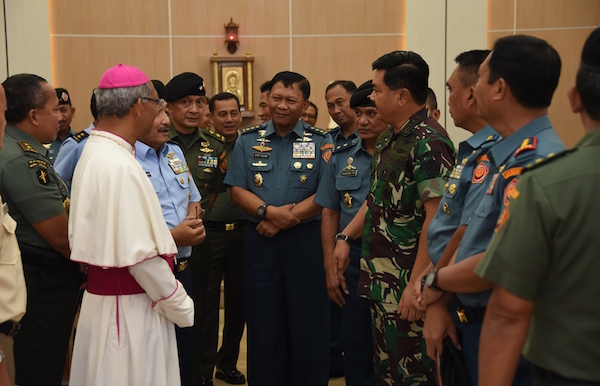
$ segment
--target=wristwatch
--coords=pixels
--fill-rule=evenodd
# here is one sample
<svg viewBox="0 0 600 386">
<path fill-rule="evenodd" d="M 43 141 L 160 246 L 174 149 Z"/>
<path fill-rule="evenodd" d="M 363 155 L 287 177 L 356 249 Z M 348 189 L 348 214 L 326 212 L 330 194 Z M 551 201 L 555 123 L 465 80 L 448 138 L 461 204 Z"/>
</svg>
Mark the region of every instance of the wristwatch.
<svg viewBox="0 0 600 386">
<path fill-rule="evenodd" d="M 437 274 L 439 269 L 437 268 L 433 268 L 425 277 L 425 283 L 429 288 L 434 290 L 443 291 L 442 289 L 437 286 Z"/>
<path fill-rule="evenodd" d="M 264 203 L 258 207 L 257 212 L 258 216 L 262 219 L 264 219 L 266 215 L 267 207 L 270 204 Z"/>
<path fill-rule="evenodd" d="M 340 232 L 336 234 L 335 238 L 336 242 L 337 240 L 341 240 L 346 242 L 350 244 L 351 243 L 355 240 L 353 239 L 347 235 L 344 234 Z"/>
</svg>

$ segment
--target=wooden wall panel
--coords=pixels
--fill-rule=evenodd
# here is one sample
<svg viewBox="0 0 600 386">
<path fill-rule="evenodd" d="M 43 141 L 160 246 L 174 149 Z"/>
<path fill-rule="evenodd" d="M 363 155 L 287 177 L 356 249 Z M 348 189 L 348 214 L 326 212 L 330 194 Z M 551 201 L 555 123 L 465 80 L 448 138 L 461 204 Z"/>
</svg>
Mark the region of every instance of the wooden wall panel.
<svg viewBox="0 0 600 386">
<path fill-rule="evenodd" d="M 377 33 L 399 33 L 405 31 L 404 13 L 405 7 L 405 0 L 379 0 L 376 7 L 372 2 L 361 0 L 329 0 L 325 2 L 321 0 L 292 1 L 293 34 L 354 34 Z"/>
<path fill-rule="evenodd" d="M 274 35 L 289 34 L 289 12 L 288 1 L 266 0 L 221 0 L 217 1 L 207 0 L 171 0 L 172 26 L 172 34 L 177 35 L 224 35 L 224 25 L 233 17 L 234 22 L 240 25 L 240 35 Z"/>
<path fill-rule="evenodd" d="M 558 28 L 588 26 L 595 26 L 600 25 L 600 1 L 595 0 L 517 0 L 517 29 L 546 28 Z"/>
<path fill-rule="evenodd" d="M 169 79 L 169 56 L 168 39 L 154 38 L 120 38 L 52 37 L 52 42 L 54 87 L 63 87 L 69 90 L 74 105 L 77 109 L 71 128 L 78 131 L 87 127 L 92 119 L 89 109 L 89 104 L 92 90 L 96 87 L 103 73 L 109 68 L 119 63 L 123 63 L 139 67 L 152 79 Z"/>
<path fill-rule="evenodd" d="M 493 0 L 488 2 L 488 30 L 504 30 L 508 29 L 512 30 L 514 26 L 514 0 Z"/>
<path fill-rule="evenodd" d="M 168 3 L 164 0 L 103 0 L 99 1 L 87 0 L 83 1 L 61 0 L 49 0 L 50 34 L 98 34 L 121 35 L 168 35 Z"/>
</svg>

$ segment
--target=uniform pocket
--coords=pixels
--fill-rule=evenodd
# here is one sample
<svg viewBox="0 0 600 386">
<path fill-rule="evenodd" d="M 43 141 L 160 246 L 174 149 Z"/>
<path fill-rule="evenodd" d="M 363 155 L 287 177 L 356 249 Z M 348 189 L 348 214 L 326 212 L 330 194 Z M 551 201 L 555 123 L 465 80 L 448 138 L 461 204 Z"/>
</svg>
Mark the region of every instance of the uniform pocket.
<svg viewBox="0 0 600 386">
<path fill-rule="evenodd" d="M 314 159 L 303 160 L 297 159 L 293 159 L 291 165 L 290 179 L 289 183 L 292 190 L 301 191 L 307 191 L 316 190 L 318 183 L 318 173 L 314 173 L 317 165 Z"/>
<path fill-rule="evenodd" d="M 248 182 L 248 186 L 254 186 L 253 190 L 267 190 L 273 185 L 275 176 L 273 171 L 272 173 L 273 165 L 273 161 L 270 159 L 265 159 L 251 158 L 247 163 L 249 171 L 247 174 Z"/>
</svg>

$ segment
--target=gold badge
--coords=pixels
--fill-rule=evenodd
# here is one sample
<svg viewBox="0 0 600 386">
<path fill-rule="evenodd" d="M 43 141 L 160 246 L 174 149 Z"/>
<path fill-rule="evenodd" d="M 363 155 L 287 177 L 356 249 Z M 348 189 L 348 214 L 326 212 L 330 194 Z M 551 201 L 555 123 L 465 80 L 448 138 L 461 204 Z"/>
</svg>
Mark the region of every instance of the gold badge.
<svg viewBox="0 0 600 386">
<path fill-rule="evenodd" d="M 352 198 L 347 191 L 344 195 L 344 202 L 347 207 L 350 208 L 352 207 Z"/>
<path fill-rule="evenodd" d="M 444 185 L 444 190 L 447 191 L 449 186 L 449 182 L 446 182 L 445 187 Z"/>
<path fill-rule="evenodd" d="M 253 162 L 252 165 L 252 166 L 257 167 L 264 167 L 268 165 L 268 164 L 261 161 L 257 162 Z"/>
<path fill-rule="evenodd" d="M 65 198 L 63 202 L 63 205 L 65 212 L 68 212 L 70 208 L 70 200 L 69 198 Z"/>
<path fill-rule="evenodd" d="M 312 170 L 314 166 L 312 163 L 308 163 L 307 162 L 306 167 L 308 170 Z"/>
<path fill-rule="evenodd" d="M 266 129 L 261 129 L 263 130 L 258 130 L 258 134 L 262 137 L 264 137 L 264 136 L 266 133 Z"/>
<path fill-rule="evenodd" d="M 467 163 L 468 158 L 466 157 L 464 158 L 463 158 L 461 162 L 463 166 L 464 165 Z"/>
<path fill-rule="evenodd" d="M 266 146 L 264 142 L 261 142 L 260 145 L 254 146 L 252 146 L 253 149 L 260 152 L 268 152 L 273 150 L 271 149 L 273 148 Z"/>
<path fill-rule="evenodd" d="M 41 169 L 40 168 L 37 172 L 37 175 L 40 182 L 41 183 L 44 185 L 48 184 L 48 173 L 45 171 Z"/>
<path fill-rule="evenodd" d="M 254 176 L 254 183 L 256 187 L 258 187 L 262 186 L 263 182 L 263 178 L 261 174 L 260 173 L 256 173 Z"/>
<path fill-rule="evenodd" d="M 210 147 L 210 142 L 206 141 L 202 141 L 204 142 L 201 142 L 201 146 L 206 148 Z"/>
<path fill-rule="evenodd" d="M 191 199 L 191 192 L 189 192 L 188 197 L 188 199 Z"/>
<path fill-rule="evenodd" d="M 200 151 L 204 153 L 211 153 L 215 150 L 210 148 L 204 147 L 199 149 L 201 150 Z"/>
<path fill-rule="evenodd" d="M 457 185 L 453 184 L 449 187 L 449 192 L 451 195 L 455 195 L 454 194 L 456 190 L 456 186 Z"/>
<path fill-rule="evenodd" d="M 212 169 L 208 168 L 204 168 L 203 171 L 203 172 L 208 173 L 212 173 Z"/>
<path fill-rule="evenodd" d="M 296 169 L 300 169 L 302 166 L 301 162 L 297 161 L 298 162 L 294 162 L 293 167 Z"/>
<path fill-rule="evenodd" d="M 183 178 L 180 178 L 179 180 L 182 185 L 184 182 Z"/>
<path fill-rule="evenodd" d="M 505 165 L 501 165 L 498 170 L 501 174 L 504 170 L 505 168 Z"/>
<path fill-rule="evenodd" d="M 173 158 L 175 154 L 174 152 L 170 152 L 172 153 L 168 153 L 167 156 L 168 159 L 173 159 Z"/>
<path fill-rule="evenodd" d="M 356 167 L 352 165 L 353 159 L 353 157 L 349 157 L 347 160 L 348 165 L 343 169 L 346 170 L 351 170 L 356 169 Z"/>
<path fill-rule="evenodd" d="M 306 183 L 307 179 L 307 176 L 303 174 L 304 175 L 301 175 L 300 179 L 301 183 Z"/>
<path fill-rule="evenodd" d="M 445 202 L 443 205 L 443 210 L 446 214 L 450 214 L 450 212 L 449 205 Z"/>
</svg>

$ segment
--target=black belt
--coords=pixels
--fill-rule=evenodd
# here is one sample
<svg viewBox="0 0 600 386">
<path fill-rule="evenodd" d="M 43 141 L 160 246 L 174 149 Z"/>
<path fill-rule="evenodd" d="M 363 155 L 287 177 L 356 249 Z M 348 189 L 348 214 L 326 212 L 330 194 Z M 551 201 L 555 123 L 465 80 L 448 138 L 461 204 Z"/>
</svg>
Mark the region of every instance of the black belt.
<svg viewBox="0 0 600 386">
<path fill-rule="evenodd" d="M 231 231 L 243 228 L 248 222 L 246 219 L 239 220 L 230 222 L 228 222 L 205 220 L 203 222 L 206 229 L 216 231 Z"/>
<path fill-rule="evenodd" d="M 187 268 L 189 260 L 189 257 L 184 257 L 176 259 L 175 258 L 174 268 L 174 272 L 175 272 L 179 273 L 184 271 Z"/>
<path fill-rule="evenodd" d="M 458 317 L 459 322 L 466 324 L 475 323 L 482 323 L 485 315 L 486 307 L 473 307 L 461 306 L 456 308 L 456 313 Z"/>
<path fill-rule="evenodd" d="M 0 333 L 12 337 L 16 335 L 20 328 L 20 323 L 12 320 L 8 320 L 0 324 Z"/>
<path fill-rule="evenodd" d="M 565 377 L 559 374 L 545 369 L 534 364 L 532 364 L 532 375 L 534 379 L 546 381 L 551 382 L 559 382 L 575 384 L 582 385 L 600 385 L 600 382 L 593 382 L 573 379 Z"/>
</svg>

